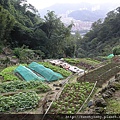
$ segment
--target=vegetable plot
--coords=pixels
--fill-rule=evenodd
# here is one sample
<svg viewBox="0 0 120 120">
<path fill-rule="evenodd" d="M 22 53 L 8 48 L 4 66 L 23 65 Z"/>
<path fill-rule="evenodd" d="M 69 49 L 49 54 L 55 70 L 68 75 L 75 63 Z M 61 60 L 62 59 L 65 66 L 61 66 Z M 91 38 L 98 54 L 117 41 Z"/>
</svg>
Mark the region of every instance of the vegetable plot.
<svg viewBox="0 0 120 120">
<path fill-rule="evenodd" d="M 66 85 L 60 96 L 59 100 L 58 100 L 54 102 L 53 103 L 49 112 L 47 113 L 56 114 L 60 114 L 58 113 L 62 114 L 60 113 L 65 114 L 73 114 L 77 112 L 84 102 L 90 93 L 94 85 L 95 84 L 87 82 L 83 82 L 81 83 L 70 83 Z"/>
<path fill-rule="evenodd" d="M 86 74 L 84 75 L 86 76 L 78 77 L 77 81 L 79 82 L 84 81 L 88 81 L 93 82 L 98 81 L 97 86 L 100 87 L 102 87 L 100 86 L 112 77 L 117 73 L 120 72 L 120 66 L 119 68 L 120 64 L 120 63 L 110 63 L 97 69 Z"/>
<path fill-rule="evenodd" d="M 47 85 L 44 83 L 40 81 L 28 81 L 30 82 L 22 81 L 11 81 L 13 82 L 9 82 L 0 84 L 0 93 L 13 92 L 15 92 L 19 90 L 31 89 L 35 88 L 33 89 L 39 90 L 39 92 L 46 92 L 52 89 Z"/>
<path fill-rule="evenodd" d="M 32 92 L 23 93 L 21 92 L 12 96 L 7 97 L 5 96 L 0 96 L 0 112 L 8 112 L 6 111 L 13 112 L 17 112 L 24 111 L 29 109 L 36 108 L 38 105 L 38 101 L 39 103 L 40 97 L 35 93 L 37 92 L 30 91 Z"/>
<path fill-rule="evenodd" d="M 39 62 L 39 64 L 41 64 L 48 68 L 52 69 L 53 71 L 61 74 L 65 77 L 67 77 L 73 73 L 71 72 L 57 66 L 55 66 L 47 62 Z"/>
<path fill-rule="evenodd" d="M 15 76 L 13 72 L 17 66 L 10 66 L 12 67 L 8 67 L 1 71 L 0 73 L 1 77 L 2 75 L 4 79 L 3 81 L 8 81 L 15 80 L 19 80 L 19 78 Z"/>
<path fill-rule="evenodd" d="M 0 72 L 0 75 L 3 76 L 4 80 L 3 78 L 3 81 L 7 81 L 20 80 L 17 76 L 14 75 L 14 70 L 18 67 L 16 66 L 11 66 L 6 68 Z M 27 66 L 26 64 L 22 64 L 22 65 Z"/>
</svg>

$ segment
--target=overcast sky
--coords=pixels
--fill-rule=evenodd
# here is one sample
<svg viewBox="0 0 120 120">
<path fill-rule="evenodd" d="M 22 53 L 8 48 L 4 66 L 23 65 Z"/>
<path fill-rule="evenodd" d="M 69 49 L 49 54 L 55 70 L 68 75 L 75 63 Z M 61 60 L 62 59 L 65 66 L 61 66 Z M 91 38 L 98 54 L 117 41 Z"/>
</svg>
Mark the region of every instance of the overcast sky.
<svg viewBox="0 0 120 120">
<path fill-rule="evenodd" d="M 114 3 L 118 3 L 119 6 L 120 4 L 120 0 L 41 0 L 43 1 L 39 0 L 26 0 L 33 5 L 38 9 L 42 9 L 46 7 L 48 7 L 54 4 L 59 3 L 78 3 L 82 2 L 95 3 L 105 3 L 109 2 Z"/>
</svg>

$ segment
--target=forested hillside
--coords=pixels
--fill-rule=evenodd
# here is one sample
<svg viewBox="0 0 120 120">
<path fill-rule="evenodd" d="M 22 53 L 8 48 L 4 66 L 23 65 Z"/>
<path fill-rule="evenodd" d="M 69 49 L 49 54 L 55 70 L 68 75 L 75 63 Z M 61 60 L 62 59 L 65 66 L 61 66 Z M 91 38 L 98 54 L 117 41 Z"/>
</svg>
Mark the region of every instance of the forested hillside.
<svg viewBox="0 0 120 120">
<path fill-rule="evenodd" d="M 65 41 L 66 39 L 70 34 L 71 25 L 67 27 L 65 27 L 63 23 L 59 20 L 61 19 L 55 15 L 53 11 L 48 11 L 48 12 L 44 18 L 45 19 L 41 19 L 39 14 L 35 7 L 30 4 L 28 4 L 26 0 L 1 0 L 0 3 L 0 48 L 4 47 L 5 46 L 11 46 L 9 47 L 13 49 L 17 47 L 22 47 L 23 45 L 28 46 L 29 49 L 38 50 L 40 55 L 46 58 L 58 57 L 62 57 L 65 52 L 66 48 L 65 47 L 67 43 Z"/>
<path fill-rule="evenodd" d="M 107 16 L 104 20 L 103 22 L 101 19 L 100 19 L 92 24 L 92 28 L 91 29 L 84 37 L 81 43 L 79 48 L 80 48 L 81 51 L 78 52 L 84 53 L 81 55 L 85 56 L 89 56 L 89 57 L 101 55 L 107 55 L 111 53 L 113 48 L 116 46 L 120 45 L 120 7 L 118 7 L 118 8 L 114 10 L 109 12 L 107 15 Z"/>
<path fill-rule="evenodd" d="M 82 38 L 81 37 L 78 31 L 76 31 L 75 35 L 71 35 L 71 29 L 74 24 L 75 23 L 71 23 L 69 26 L 65 26 L 60 19 L 61 18 L 57 16 L 54 11 L 48 11 L 48 12 L 44 17 L 44 19 L 41 18 L 39 13 L 38 12 L 35 7 L 30 4 L 25 0 L 0 0 L 0 53 L 2 53 L 2 49 L 5 47 L 10 47 L 13 51 L 14 54 L 19 58 L 20 58 L 20 53 L 22 57 L 23 55 L 19 52 L 26 48 L 29 49 L 33 50 L 42 58 L 51 58 L 72 57 L 91 57 L 101 55 L 107 55 L 112 52 L 113 47 L 120 45 L 120 7 L 115 10 L 111 11 L 107 14 L 107 16 L 104 21 L 100 20 L 97 21 L 93 23 L 91 30 Z M 27 55 L 25 54 L 24 54 L 25 57 Z M 30 53 L 29 56 L 31 56 Z"/>
</svg>

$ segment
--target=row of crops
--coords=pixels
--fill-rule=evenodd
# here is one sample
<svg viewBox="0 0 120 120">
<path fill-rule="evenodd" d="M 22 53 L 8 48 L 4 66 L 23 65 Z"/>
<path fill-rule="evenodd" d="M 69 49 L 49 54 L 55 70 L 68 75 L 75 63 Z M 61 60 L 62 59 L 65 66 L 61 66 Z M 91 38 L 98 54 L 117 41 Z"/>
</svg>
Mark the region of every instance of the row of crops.
<svg viewBox="0 0 120 120">
<path fill-rule="evenodd" d="M 51 90 L 49 86 L 46 84 L 40 81 L 28 81 L 30 82 L 22 81 L 12 81 L 10 82 L 5 82 L 0 84 L 0 93 L 15 92 L 21 90 L 28 90 L 26 89 L 31 90 L 32 89 L 36 91 L 42 92 L 46 92 L 50 90 Z"/>
<path fill-rule="evenodd" d="M 8 81 L 12 81 L 21 80 L 14 74 L 14 70 L 19 66 L 11 66 L 6 68 L 0 72 L 0 76 L 4 77 L 3 78 L 2 82 Z M 47 62 L 41 62 L 40 64 L 44 65 L 46 67 L 51 69 L 55 72 L 57 72 L 61 74 L 65 77 L 68 77 L 71 73 L 71 72 L 57 66 L 55 66 Z M 23 65 L 27 67 L 27 65 L 25 64 Z"/>
<path fill-rule="evenodd" d="M 31 91 L 29 92 L 19 92 L 19 93 L 12 96 L 0 96 L 0 112 L 18 112 L 27 110 L 36 108 L 38 106 L 40 98 L 36 93 L 37 92 Z"/>
<path fill-rule="evenodd" d="M 116 63 L 110 63 L 97 69 L 88 73 L 83 76 L 78 78 L 78 80 L 77 78 L 78 82 L 85 81 L 93 82 L 98 81 L 97 86 L 101 87 L 102 84 L 106 82 L 104 81 L 106 81 L 116 74 L 116 73 L 120 72 L 120 64 Z"/>
<path fill-rule="evenodd" d="M 71 72 L 57 66 L 55 66 L 48 62 L 38 62 L 48 68 L 52 69 L 52 70 L 61 74 L 65 77 L 67 77 L 72 74 Z"/>
<path fill-rule="evenodd" d="M 65 58 L 64 60 L 68 63 L 73 65 L 77 65 L 75 66 L 85 69 L 91 69 L 89 68 L 94 69 L 94 66 L 98 65 L 99 63 L 100 65 L 100 61 L 95 60 L 88 58 L 75 59 L 69 58 Z"/>
<path fill-rule="evenodd" d="M 64 58 L 64 60 L 70 64 L 77 64 L 81 62 L 83 62 L 93 65 L 101 63 L 100 62 L 100 61 L 89 58 L 81 58 L 77 59 L 69 58 Z"/>
<path fill-rule="evenodd" d="M 19 80 L 19 78 L 18 77 L 14 75 L 14 70 L 18 67 L 16 66 L 12 66 L 8 67 L 4 69 L 0 72 L 0 74 L 3 78 L 2 82 L 3 80 L 3 82 L 8 81 L 12 81 Z"/>
<path fill-rule="evenodd" d="M 14 74 L 14 70 L 19 66 L 15 65 L 13 66 L 11 66 L 4 69 L 0 72 L 0 76 L 4 77 L 3 78 L 2 82 L 11 81 L 21 80 Z M 27 64 L 23 64 L 21 65 L 27 66 Z"/>
<path fill-rule="evenodd" d="M 38 94 L 47 92 L 51 90 L 51 89 L 46 83 L 39 81 L 28 81 L 28 82 L 20 80 L 14 73 L 14 70 L 19 66 L 11 66 L 2 70 L 0 73 L 1 78 L 3 78 L 0 85 L 0 112 L 6 113 L 7 112 L 11 113 L 12 112 L 22 112 L 24 111 L 33 109 L 38 107 L 39 102 L 41 99 L 42 98 L 38 97 L 42 95 L 37 96 L 39 95 Z M 42 62 L 41 64 L 51 69 L 56 72 L 60 73 L 61 74 L 65 77 L 67 77 L 72 73 L 63 69 L 57 66 L 51 65 L 51 64 L 46 62 Z M 26 63 L 24 66 L 28 67 L 27 66 Z"/>
<path fill-rule="evenodd" d="M 22 112 L 28 110 L 34 109 L 38 107 L 39 102 L 41 98 L 39 97 L 37 93 L 42 93 L 50 91 L 51 89 L 48 85 L 40 81 L 28 81 L 30 82 L 22 81 L 12 81 L 10 82 L 5 82 L 0 84 L 0 94 L 1 92 L 0 99 L 0 112 Z M 20 92 L 21 91 L 23 92 Z"/>
<path fill-rule="evenodd" d="M 82 82 L 80 83 L 72 83 L 66 84 L 66 85 L 60 96 L 58 100 L 54 102 L 53 103 L 48 113 L 51 114 L 75 114 L 79 109 L 82 105 L 90 93 L 94 85 L 93 83 L 86 82 Z"/>
</svg>

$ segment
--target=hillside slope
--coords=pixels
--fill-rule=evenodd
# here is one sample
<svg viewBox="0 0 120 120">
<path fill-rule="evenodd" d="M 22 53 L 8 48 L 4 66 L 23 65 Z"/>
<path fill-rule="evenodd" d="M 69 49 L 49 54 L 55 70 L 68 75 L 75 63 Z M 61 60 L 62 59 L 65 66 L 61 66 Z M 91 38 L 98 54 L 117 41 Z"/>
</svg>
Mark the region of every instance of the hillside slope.
<svg viewBox="0 0 120 120">
<path fill-rule="evenodd" d="M 111 53 L 113 48 L 114 47 L 118 45 L 120 45 L 120 8 L 119 6 L 116 10 L 110 11 L 107 15 L 107 16 L 103 22 L 100 20 L 97 21 L 92 24 L 92 28 L 84 37 L 80 45 L 79 49 L 80 48 L 82 51 L 78 51 L 81 52 L 85 55 L 83 56 L 89 56 L 89 57 L 101 55 L 107 55 Z"/>
</svg>

